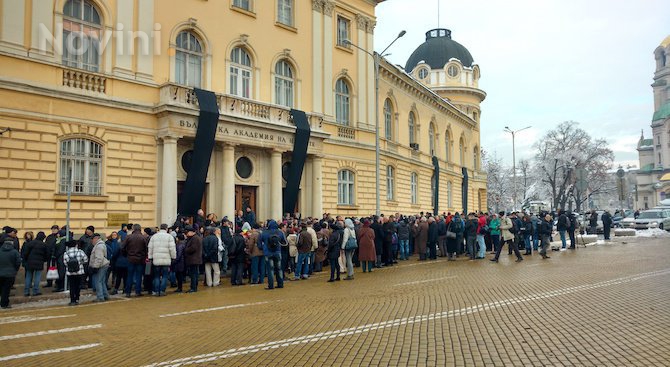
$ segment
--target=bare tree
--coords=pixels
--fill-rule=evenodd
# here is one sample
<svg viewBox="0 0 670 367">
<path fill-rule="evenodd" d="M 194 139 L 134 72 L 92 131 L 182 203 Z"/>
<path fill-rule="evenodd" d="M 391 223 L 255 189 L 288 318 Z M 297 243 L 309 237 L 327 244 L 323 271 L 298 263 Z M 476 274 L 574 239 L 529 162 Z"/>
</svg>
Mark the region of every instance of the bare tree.
<svg viewBox="0 0 670 367">
<path fill-rule="evenodd" d="M 487 205 L 489 209 L 493 209 L 496 213 L 502 208 L 506 208 L 511 205 L 512 181 L 512 173 L 509 167 L 504 166 L 502 158 L 498 157 L 494 152 L 494 156 L 482 155 L 483 166 L 485 171 L 487 172 Z"/>
</svg>

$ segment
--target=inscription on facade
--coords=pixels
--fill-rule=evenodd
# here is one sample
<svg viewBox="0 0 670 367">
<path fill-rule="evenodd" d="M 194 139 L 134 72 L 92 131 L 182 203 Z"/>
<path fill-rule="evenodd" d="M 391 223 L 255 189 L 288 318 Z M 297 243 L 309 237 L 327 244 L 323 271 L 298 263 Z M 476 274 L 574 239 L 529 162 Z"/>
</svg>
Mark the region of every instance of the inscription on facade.
<svg viewBox="0 0 670 367">
<path fill-rule="evenodd" d="M 291 145 L 294 143 L 294 136 L 286 136 L 262 130 L 260 131 L 255 131 L 251 129 L 231 128 L 220 125 L 217 128 L 217 134 L 219 134 L 241 138 L 252 139 Z M 179 120 L 179 127 L 196 130 L 198 126 L 198 121 Z M 315 147 L 315 143 L 311 140 L 308 145 L 311 147 Z"/>
</svg>

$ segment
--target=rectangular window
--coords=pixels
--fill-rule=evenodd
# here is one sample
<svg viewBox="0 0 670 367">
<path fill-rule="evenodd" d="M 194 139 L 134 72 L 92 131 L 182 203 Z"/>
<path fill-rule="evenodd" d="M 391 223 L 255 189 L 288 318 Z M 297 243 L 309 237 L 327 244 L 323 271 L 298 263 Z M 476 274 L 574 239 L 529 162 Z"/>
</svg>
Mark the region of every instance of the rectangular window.
<svg viewBox="0 0 670 367">
<path fill-rule="evenodd" d="M 418 186 L 417 188 L 418 182 L 418 178 L 416 174 L 417 173 L 412 173 L 411 178 L 410 188 L 411 190 L 411 203 L 414 204 L 418 204 Z"/>
<path fill-rule="evenodd" d="M 102 187 L 101 177 L 102 161 L 102 148 L 100 144 L 84 139 L 69 139 L 61 141 L 60 158 L 60 183 L 59 192 L 64 195 L 69 191 L 74 194 L 87 195 L 101 195 Z"/>
<path fill-rule="evenodd" d="M 277 14 L 277 20 L 278 22 L 289 26 L 293 26 L 293 3 L 292 5 L 293 0 L 277 0 L 278 7 Z"/>
<path fill-rule="evenodd" d="M 252 11 L 251 6 L 251 0 L 234 0 L 233 2 L 233 6 L 249 11 Z"/>
<path fill-rule="evenodd" d="M 337 45 L 343 47 L 349 48 L 351 47 L 346 41 L 350 41 L 350 21 L 342 16 L 337 16 Z"/>
</svg>

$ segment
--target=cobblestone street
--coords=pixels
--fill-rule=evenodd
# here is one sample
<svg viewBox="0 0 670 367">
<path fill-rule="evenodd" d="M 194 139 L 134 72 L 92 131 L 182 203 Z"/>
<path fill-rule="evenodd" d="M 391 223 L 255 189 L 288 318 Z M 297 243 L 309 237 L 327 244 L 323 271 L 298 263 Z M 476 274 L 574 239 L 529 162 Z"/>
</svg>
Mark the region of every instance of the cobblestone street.
<svg viewBox="0 0 670 367">
<path fill-rule="evenodd" d="M 0 363 L 4 366 L 168 366 L 191 365 L 216 366 L 396 366 L 670 366 L 670 238 L 659 238 L 618 238 L 609 244 L 552 253 L 550 260 L 542 260 L 538 255 L 526 256 L 523 262 L 515 264 L 513 256 L 502 255 L 499 265 L 486 260 L 418 262 L 414 259 L 366 275 L 356 268 L 355 280 L 327 283 L 327 270 L 305 281 L 286 282 L 285 288 L 266 292 L 262 286 L 231 287 L 227 285 L 213 289 L 203 288 L 196 294 L 169 295 L 165 297 L 117 298 L 104 304 L 86 303 L 78 307 L 18 308 L 0 314 Z"/>
</svg>

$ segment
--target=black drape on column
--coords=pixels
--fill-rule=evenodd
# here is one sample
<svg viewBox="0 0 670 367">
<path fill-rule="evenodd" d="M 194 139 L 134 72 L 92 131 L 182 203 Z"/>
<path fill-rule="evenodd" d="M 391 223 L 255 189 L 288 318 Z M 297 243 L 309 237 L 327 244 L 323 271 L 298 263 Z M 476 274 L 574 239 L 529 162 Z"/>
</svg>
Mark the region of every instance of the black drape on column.
<svg viewBox="0 0 670 367">
<path fill-rule="evenodd" d="M 216 95 L 212 92 L 199 89 L 194 89 L 199 103 L 200 112 L 196 134 L 193 147 L 193 157 L 184 187 L 179 214 L 187 216 L 195 216 L 200 206 L 204 193 L 210 160 L 215 143 L 215 136 L 218 124 L 219 114 Z"/>
<path fill-rule="evenodd" d="M 462 200 L 463 212 L 466 216 L 468 212 L 468 173 L 467 168 L 463 167 L 462 168 L 463 179 L 462 182 Z"/>
<path fill-rule="evenodd" d="M 438 158 L 436 156 L 432 156 L 432 161 L 434 169 L 434 186 L 433 207 L 434 205 L 433 213 L 436 217 L 439 212 L 439 194 L 440 170 Z"/>
<path fill-rule="evenodd" d="M 295 207 L 297 202 L 302 174 L 307 157 L 307 153 L 311 131 L 307 117 L 304 111 L 292 109 L 290 113 L 296 128 L 292 157 L 283 198 L 283 213 L 293 213 Z M 281 183 L 272 183 L 276 185 Z"/>
</svg>

